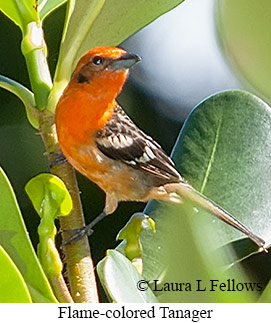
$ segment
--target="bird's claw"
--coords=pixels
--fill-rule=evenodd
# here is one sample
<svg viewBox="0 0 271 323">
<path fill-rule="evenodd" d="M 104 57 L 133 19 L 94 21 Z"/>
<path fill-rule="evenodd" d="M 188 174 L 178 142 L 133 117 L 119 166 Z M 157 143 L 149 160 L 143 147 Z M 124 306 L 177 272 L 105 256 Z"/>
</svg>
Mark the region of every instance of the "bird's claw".
<svg viewBox="0 0 271 323">
<path fill-rule="evenodd" d="M 74 229 L 68 230 L 64 230 L 65 233 L 73 234 L 71 237 L 66 240 L 62 242 L 62 246 L 64 246 L 69 244 L 73 244 L 75 243 L 81 239 L 85 236 L 90 236 L 94 231 L 90 228 L 87 226 L 83 226 L 85 227 Z"/>
<path fill-rule="evenodd" d="M 50 159 L 49 163 L 49 167 L 52 168 L 54 166 L 59 165 L 65 163 L 67 163 L 67 159 L 65 157 L 62 153 L 54 153 L 52 152 L 48 154 L 50 158 L 48 159 Z"/>
</svg>

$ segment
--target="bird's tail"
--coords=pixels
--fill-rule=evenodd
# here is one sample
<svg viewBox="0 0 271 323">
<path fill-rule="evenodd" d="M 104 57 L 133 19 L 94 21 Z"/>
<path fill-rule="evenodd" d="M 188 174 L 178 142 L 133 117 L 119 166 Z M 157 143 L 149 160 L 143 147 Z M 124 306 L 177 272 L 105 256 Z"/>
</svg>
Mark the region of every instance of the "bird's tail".
<svg viewBox="0 0 271 323">
<path fill-rule="evenodd" d="M 240 231 L 246 235 L 253 241 L 263 250 L 265 250 L 265 241 L 253 233 L 245 226 L 238 220 L 236 219 L 229 213 L 221 207 L 203 195 L 188 184 L 184 182 L 182 182 L 175 184 L 170 184 L 165 188 L 168 192 L 170 191 L 176 193 L 182 197 L 186 198 L 192 202 L 196 205 L 206 210 L 228 224 L 232 226 Z"/>
</svg>

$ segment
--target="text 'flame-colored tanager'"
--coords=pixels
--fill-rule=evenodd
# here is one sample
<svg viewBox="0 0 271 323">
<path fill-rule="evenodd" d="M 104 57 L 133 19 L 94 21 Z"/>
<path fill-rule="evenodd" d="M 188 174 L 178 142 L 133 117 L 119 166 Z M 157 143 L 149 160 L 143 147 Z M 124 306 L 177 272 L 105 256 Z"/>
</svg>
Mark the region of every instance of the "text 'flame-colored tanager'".
<svg viewBox="0 0 271 323">
<path fill-rule="evenodd" d="M 104 190 L 106 194 L 106 200 L 103 212 L 88 225 L 83 228 L 74 230 L 75 234 L 64 243 L 73 243 L 86 234 L 90 233 L 93 226 L 105 216 L 112 213 L 116 210 L 119 201 L 141 201 L 146 202 L 152 199 L 157 199 L 175 203 L 181 203 L 181 197 L 189 199 L 196 205 L 203 208 L 244 233 L 260 247 L 264 247 L 265 241 L 254 234 L 227 212 L 192 188 L 181 176 L 176 169 L 172 160 L 167 156 L 158 143 L 139 129 L 116 102 L 116 98 L 121 91 L 128 75 L 128 69 L 141 59 L 137 56 L 117 47 L 101 47 L 92 49 L 80 59 L 69 83 L 59 101 L 56 110 L 56 130 L 60 146 L 65 156 L 72 166 Z"/>
</svg>

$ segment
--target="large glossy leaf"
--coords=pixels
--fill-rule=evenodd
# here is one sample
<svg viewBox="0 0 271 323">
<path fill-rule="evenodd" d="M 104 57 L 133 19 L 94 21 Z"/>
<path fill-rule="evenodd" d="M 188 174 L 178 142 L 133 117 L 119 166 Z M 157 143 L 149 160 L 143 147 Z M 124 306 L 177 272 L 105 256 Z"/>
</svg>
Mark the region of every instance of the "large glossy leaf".
<svg viewBox="0 0 271 323">
<path fill-rule="evenodd" d="M 0 167 L 0 204 L 1 208 L 0 215 L 0 243 L 12 259 L 12 260 L 20 271 L 26 283 L 31 294 L 32 299 L 36 302 L 55 302 L 56 300 L 53 294 L 35 253 L 28 235 L 12 188 L 7 178 Z"/>
<path fill-rule="evenodd" d="M 0 303 L 26 303 L 31 302 L 31 298 L 28 290 L 23 278 L 17 268 L 3 248 L 0 245 L 0 278 L 1 276 L 0 283 Z"/>
<path fill-rule="evenodd" d="M 271 115 L 269 106 L 256 97 L 248 93 L 239 91 L 229 91 L 212 96 L 202 103 L 191 113 L 182 130 L 174 150 L 173 157 L 179 170 L 185 179 L 197 189 L 222 206 L 245 224 L 256 233 L 270 241 L 271 231 L 271 203 L 270 199 L 271 171 L 271 135 L 270 131 Z M 157 234 L 144 233 L 142 237 L 144 268 L 143 276 L 147 279 L 159 279 L 163 281 L 171 281 L 194 282 L 198 279 L 202 279 L 206 283 L 213 279 L 226 280 L 230 278 L 246 282 L 250 280 L 236 267 L 232 272 L 227 271 L 223 274 L 223 264 L 231 259 L 233 251 L 230 247 L 219 248 L 219 246 L 227 244 L 233 241 L 242 249 L 241 259 L 256 251 L 256 246 L 247 239 L 239 239 L 244 237 L 241 233 L 200 209 L 197 213 L 194 208 L 186 202 L 179 206 L 173 206 L 160 202 L 151 202 L 146 211 L 156 220 Z M 218 291 L 209 293 L 184 293 L 178 295 L 173 293 L 160 294 L 159 299 L 165 301 L 252 301 L 251 297 L 257 300 L 257 292 L 236 294 L 231 291 L 222 293 Z"/>
<path fill-rule="evenodd" d="M 38 21 L 38 13 L 36 9 L 35 10 L 36 1 L 34 0 L 23 0 L 19 1 L 15 0 L 0 0 L 0 10 L 6 15 L 23 30 L 25 29 L 26 25 L 32 21 Z"/>
<path fill-rule="evenodd" d="M 114 250 L 108 250 L 107 255 L 103 261 L 99 263 L 98 269 L 98 273 L 105 289 L 108 294 L 113 301 L 118 303 L 122 302 L 129 303 L 157 302 L 157 300 L 145 281 L 142 282 L 143 278 L 137 271 L 134 265 L 123 255 L 119 252 Z M 141 288 L 145 289 L 147 290 L 139 290 L 138 285 L 142 281 Z"/>
<path fill-rule="evenodd" d="M 249 93 L 240 91 L 229 91 L 212 96 L 198 106 L 190 115 L 184 126 L 174 150 L 173 156 L 178 168 L 185 179 L 203 194 L 212 199 L 227 210 L 257 234 L 269 241 L 271 237 L 271 196 L 270 192 L 271 178 L 271 134 L 270 130 L 271 118 L 271 111 L 269 106 L 257 97 Z M 210 216 L 207 223 L 212 226 L 222 244 L 244 237 L 240 232 L 217 220 Z M 198 219 L 204 218 L 201 213 L 192 215 L 193 221 L 198 223 Z"/>
<path fill-rule="evenodd" d="M 156 18 L 180 4 L 183 0 L 162 1 L 156 0 L 132 0 L 128 1 L 124 0 L 91 0 L 69 0 L 68 5 L 66 24 L 63 35 L 55 78 L 55 87 L 53 96 L 56 101 L 59 94 L 63 89 L 70 78 L 70 76 L 79 58 L 87 51 L 93 47 L 100 46 L 114 46 L 118 45 L 134 33 L 148 24 Z"/>
</svg>

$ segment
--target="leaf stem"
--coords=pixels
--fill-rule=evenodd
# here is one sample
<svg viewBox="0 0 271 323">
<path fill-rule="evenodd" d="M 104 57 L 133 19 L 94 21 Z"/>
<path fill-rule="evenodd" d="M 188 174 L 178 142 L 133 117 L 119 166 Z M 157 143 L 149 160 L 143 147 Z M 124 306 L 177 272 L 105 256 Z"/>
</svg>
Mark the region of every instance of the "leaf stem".
<svg viewBox="0 0 271 323">
<path fill-rule="evenodd" d="M 2 75 L 0 75 L 0 87 L 7 90 L 12 93 L 16 95 L 23 103 L 26 109 L 27 116 L 29 121 L 34 128 L 38 128 L 38 110 L 37 112 L 34 96 L 34 94 L 28 89 L 21 84 L 17 82 L 16 81 Z"/>
</svg>

